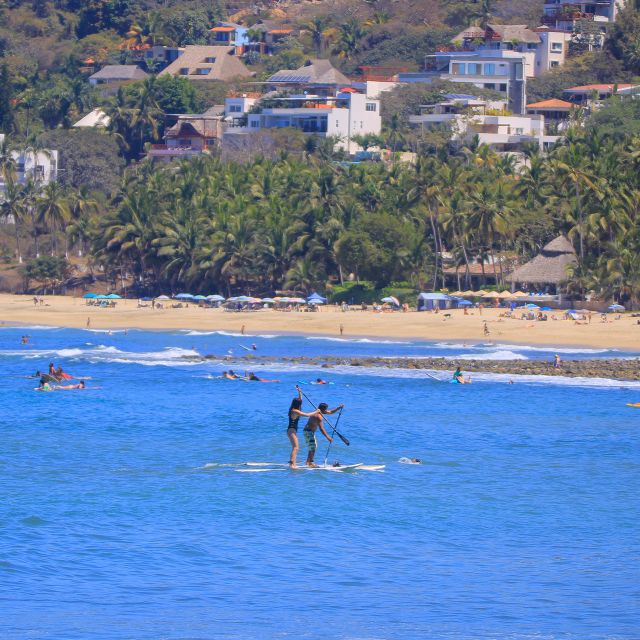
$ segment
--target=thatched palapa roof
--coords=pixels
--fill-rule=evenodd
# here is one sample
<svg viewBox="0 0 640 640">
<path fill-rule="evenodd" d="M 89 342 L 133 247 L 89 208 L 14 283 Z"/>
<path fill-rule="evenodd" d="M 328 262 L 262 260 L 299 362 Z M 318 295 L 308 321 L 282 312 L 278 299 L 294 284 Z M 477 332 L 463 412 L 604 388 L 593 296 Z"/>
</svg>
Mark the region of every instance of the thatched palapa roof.
<svg viewBox="0 0 640 640">
<path fill-rule="evenodd" d="M 561 235 L 545 245 L 539 254 L 530 261 L 520 267 L 507 277 L 508 281 L 513 282 L 539 284 L 549 283 L 558 284 L 568 279 L 567 266 L 577 264 L 577 258 L 574 248 L 566 237 Z"/>
</svg>

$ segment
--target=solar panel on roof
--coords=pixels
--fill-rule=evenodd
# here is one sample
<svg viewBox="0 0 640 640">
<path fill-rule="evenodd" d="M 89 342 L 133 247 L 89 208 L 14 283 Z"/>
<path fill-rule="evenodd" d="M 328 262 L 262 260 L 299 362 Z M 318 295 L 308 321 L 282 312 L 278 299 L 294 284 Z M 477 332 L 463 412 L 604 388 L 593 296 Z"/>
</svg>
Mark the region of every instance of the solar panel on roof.
<svg viewBox="0 0 640 640">
<path fill-rule="evenodd" d="M 446 98 L 450 100 L 474 100 L 478 99 L 477 96 L 470 95 L 466 94 L 455 94 L 451 93 L 453 94 L 446 94 Z"/>
</svg>

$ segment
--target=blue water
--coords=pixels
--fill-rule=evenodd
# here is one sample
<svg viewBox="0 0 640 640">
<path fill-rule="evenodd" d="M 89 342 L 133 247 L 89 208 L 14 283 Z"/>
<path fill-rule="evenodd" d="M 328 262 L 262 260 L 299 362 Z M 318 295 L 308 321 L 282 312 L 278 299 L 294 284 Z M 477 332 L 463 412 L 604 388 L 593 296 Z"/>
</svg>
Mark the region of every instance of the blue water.
<svg viewBox="0 0 640 640">
<path fill-rule="evenodd" d="M 640 384 L 518 378 L 508 386 L 501 377 L 479 376 L 471 386 L 441 384 L 416 372 L 262 367 L 260 375 L 281 380 L 279 384 L 231 382 L 214 378 L 229 363 L 183 364 L 180 356 L 191 353 L 241 354 L 254 341 L 264 355 L 461 355 L 477 352 L 500 359 L 506 350 L 523 357 L 549 357 L 554 353 L 504 345 L 487 346 L 311 340 L 300 337 L 261 338 L 180 333 L 112 333 L 33 328 L 0 330 L 1 395 L 0 638 L 159 639 L 262 638 L 566 640 L 640 638 L 640 446 L 640 411 L 624 404 L 640 400 Z M 237 473 L 237 464 L 247 460 L 287 462 L 286 415 L 295 382 L 320 375 L 335 383 L 328 387 L 304 386 L 312 400 L 347 404 L 339 426 L 353 444 L 333 446 L 331 460 L 387 464 L 385 472 L 295 472 Z M 23 377 L 53 360 L 74 374 L 90 376 L 89 391 L 34 392 L 35 381 Z M 426 462 L 420 466 L 397 464 L 400 456 L 417 456 Z M 29 334 L 32 344 L 21 348 L 18 337 Z M 564 357 L 613 356 L 583 352 Z"/>
</svg>

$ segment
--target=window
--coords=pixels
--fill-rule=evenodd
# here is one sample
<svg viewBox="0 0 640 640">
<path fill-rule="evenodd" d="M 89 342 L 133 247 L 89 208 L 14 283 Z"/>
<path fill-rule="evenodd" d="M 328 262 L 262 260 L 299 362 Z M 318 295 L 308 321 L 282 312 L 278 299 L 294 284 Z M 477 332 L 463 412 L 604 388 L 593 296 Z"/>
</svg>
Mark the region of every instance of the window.
<svg viewBox="0 0 640 640">
<path fill-rule="evenodd" d="M 250 124 L 251 128 L 259 128 L 259 121 L 255 120 L 252 120 Z"/>
<path fill-rule="evenodd" d="M 375 112 L 377 111 L 377 107 L 376 103 L 366 103 L 366 111 L 371 112 Z"/>
<path fill-rule="evenodd" d="M 522 128 L 515 128 L 515 135 L 524 135 L 524 129 Z"/>
<path fill-rule="evenodd" d="M 537 48 L 537 44 L 535 43 L 530 43 L 527 45 L 527 49 L 530 50 L 534 50 Z"/>
<path fill-rule="evenodd" d="M 36 166 L 34 170 L 34 175 L 37 181 L 38 180 L 44 180 L 45 176 L 44 166 L 42 165 L 36 165 Z"/>
<path fill-rule="evenodd" d="M 240 113 L 241 111 L 241 106 L 239 105 L 232 104 L 231 106 L 230 104 L 229 111 L 231 113 Z"/>
<path fill-rule="evenodd" d="M 495 75 L 496 73 L 496 68 L 495 63 L 485 63 L 484 68 L 484 74 L 487 75 Z"/>
<path fill-rule="evenodd" d="M 215 63 L 216 59 L 215 57 L 206 57 L 204 61 L 206 63 L 212 64 Z"/>
<path fill-rule="evenodd" d="M 550 68 L 557 67 L 560 65 L 559 61 L 551 61 L 550 64 Z"/>
<path fill-rule="evenodd" d="M 211 69 L 207 68 L 198 68 L 196 71 L 196 75 L 207 75 L 210 73 Z"/>
<path fill-rule="evenodd" d="M 180 69 L 180 75 L 189 75 L 189 68 L 185 67 L 181 68 Z"/>
<path fill-rule="evenodd" d="M 495 83 L 485 83 L 484 86 L 485 89 L 488 89 L 495 90 Z"/>
<path fill-rule="evenodd" d="M 464 75 L 466 71 L 466 65 L 463 63 L 453 63 L 451 66 L 453 75 Z"/>
<path fill-rule="evenodd" d="M 507 84 L 505 83 L 501 83 L 499 86 L 499 91 L 504 92 L 508 91 L 507 90 Z"/>
<path fill-rule="evenodd" d="M 481 74 L 481 65 L 477 63 L 470 63 L 467 65 L 468 69 L 467 73 L 470 75 L 477 75 Z"/>
<path fill-rule="evenodd" d="M 563 48 L 563 43 L 561 42 L 552 42 L 551 45 L 551 51 L 556 52 L 562 52 Z"/>
</svg>

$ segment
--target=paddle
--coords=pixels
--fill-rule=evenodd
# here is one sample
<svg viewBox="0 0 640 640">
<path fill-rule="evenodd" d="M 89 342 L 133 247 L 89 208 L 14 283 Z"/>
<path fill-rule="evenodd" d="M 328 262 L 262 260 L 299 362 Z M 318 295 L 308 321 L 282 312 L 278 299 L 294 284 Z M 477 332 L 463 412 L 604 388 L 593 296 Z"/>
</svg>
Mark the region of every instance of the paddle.
<svg viewBox="0 0 640 640">
<path fill-rule="evenodd" d="M 345 445 L 350 446 L 349 440 L 339 432 L 337 431 L 336 426 L 332 425 L 332 423 L 324 415 L 324 418 L 331 428 L 332 428 L 334 433 L 339 436 L 339 438 L 343 441 Z M 311 405 L 313 406 L 316 411 L 318 408 L 301 389 L 300 391 Z M 339 421 L 339 416 L 338 419 Z"/>
</svg>

